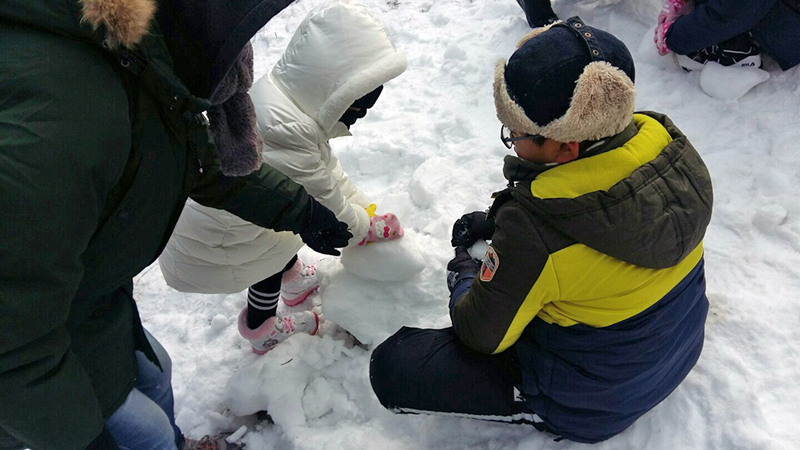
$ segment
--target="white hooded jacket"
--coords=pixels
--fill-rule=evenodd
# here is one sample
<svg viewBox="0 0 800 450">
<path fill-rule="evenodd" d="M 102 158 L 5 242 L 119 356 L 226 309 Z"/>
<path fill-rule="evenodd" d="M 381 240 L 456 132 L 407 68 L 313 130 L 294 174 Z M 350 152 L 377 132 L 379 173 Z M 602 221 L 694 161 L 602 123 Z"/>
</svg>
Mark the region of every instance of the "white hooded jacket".
<svg viewBox="0 0 800 450">
<path fill-rule="evenodd" d="M 308 14 L 296 31 L 282 57 L 269 74 L 258 80 L 250 91 L 257 113 L 259 129 L 264 141 L 263 155 L 265 163 L 277 169 L 304 187 L 311 196 L 335 213 L 353 235 L 348 245 L 356 245 L 368 234 L 369 218 L 366 209 L 370 202 L 350 181 L 328 143 L 331 138 L 350 135 L 340 118 L 352 103 L 402 73 L 406 67 L 406 56 L 396 50 L 380 20 L 363 5 L 349 0 L 341 0 L 319 6 Z M 226 293 L 239 292 L 281 270 L 303 245 L 299 236 L 286 232 L 277 232 L 256 226 L 224 211 L 205 207 L 189 200 L 170 240 L 159 260 L 164 277 L 170 286 L 183 292 Z"/>
</svg>

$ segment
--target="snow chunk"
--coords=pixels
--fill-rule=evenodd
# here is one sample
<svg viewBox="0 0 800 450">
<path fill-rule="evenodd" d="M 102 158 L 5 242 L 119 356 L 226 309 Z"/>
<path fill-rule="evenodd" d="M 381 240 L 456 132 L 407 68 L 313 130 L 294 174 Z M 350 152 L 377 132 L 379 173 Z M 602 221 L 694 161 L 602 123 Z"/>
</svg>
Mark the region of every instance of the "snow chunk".
<svg viewBox="0 0 800 450">
<path fill-rule="evenodd" d="M 347 272 L 365 279 L 381 281 L 400 281 L 408 279 L 425 269 L 425 261 L 418 247 L 414 236 L 408 233 L 400 239 L 390 241 L 375 243 L 368 245 L 347 247 L 342 250 L 341 262 Z"/>
<path fill-rule="evenodd" d="M 212 333 L 219 333 L 230 325 L 230 320 L 225 316 L 221 314 L 217 314 L 212 318 L 210 326 Z"/>
<path fill-rule="evenodd" d="M 448 184 L 452 183 L 450 176 L 453 170 L 452 162 L 446 158 L 434 157 L 426 161 L 417 168 L 412 176 L 409 187 L 409 194 L 412 202 L 421 209 L 425 210 L 431 208 L 440 196 L 442 192 L 445 192 Z M 437 124 L 437 132 L 443 135 L 450 135 L 455 134 L 464 135 L 469 132 L 458 124 L 454 125 L 449 122 Z M 453 130 L 441 129 L 448 126 L 453 127 Z"/>
<path fill-rule="evenodd" d="M 753 219 L 754 226 L 763 232 L 770 232 L 785 222 L 788 214 L 786 209 L 782 205 L 773 204 L 771 205 L 766 205 L 759 208 Z"/>
<path fill-rule="evenodd" d="M 444 59 L 453 59 L 463 61 L 467 60 L 467 52 L 463 49 L 456 42 L 450 44 L 447 48 L 444 53 Z"/>
<path fill-rule="evenodd" d="M 321 337 L 299 334 L 291 337 L 250 365 L 241 369 L 232 376 L 225 389 L 224 402 L 230 409 L 232 413 L 238 416 L 253 414 L 263 410 L 268 411 L 274 422 L 285 429 L 305 424 L 307 420 L 307 416 L 302 399 L 307 386 L 312 377 L 341 358 L 344 353 L 350 353 L 344 346 L 344 341 L 335 341 L 329 335 Z M 308 413 L 308 418 L 317 418 L 331 408 L 323 405 L 315 405 Z M 319 382 L 314 384 L 315 391 L 324 391 L 324 386 Z"/>
<path fill-rule="evenodd" d="M 770 74 L 763 70 L 753 67 L 736 67 L 730 66 L 726 67 L 714 62 L 708 62 L 700 73 L 700 86 L 705 93 L 712 97 L 723 100 L 737 100 L 743 96 L 751 89 L 757 85 L 762 83 L 770 78 Z"/>
<path fill-rule="evenodd" d="M 247 427 L 246 425 L 242 425 L 241 427 L 232 434 L 225 439 L 227 443 L 233 443 L 237 441 L 242 438 L 247 431 Z"/>
</svg>

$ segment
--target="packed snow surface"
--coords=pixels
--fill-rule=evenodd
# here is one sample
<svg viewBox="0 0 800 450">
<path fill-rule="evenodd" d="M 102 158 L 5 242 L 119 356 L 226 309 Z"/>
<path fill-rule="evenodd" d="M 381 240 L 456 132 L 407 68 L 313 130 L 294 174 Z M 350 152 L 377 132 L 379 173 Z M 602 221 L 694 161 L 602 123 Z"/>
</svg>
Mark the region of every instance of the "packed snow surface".
<svg viewBox="0 0 800 450">
<path fill-rule="evenodd" d="M 255 356 L 236 330 L 236 316 L 245 303 L 245 295 L 187 295 L 166 288 L 156 263 L 136 278 L 136 293 L 143 322 L 172 355 L 177 422 L 189 437 L 248 429 L 240 441 L 250 449 L 575 449 L 584 445 L 554 439 L 531 428 L 448 417 L 395 415 L 381 407 L 371 390 L 368 375 L 369 349 L 402 327 L 448 327 L 445 267 L 453 252 L 449 243 L 452 222 L 466 212 L 485 209 L 491 202 L 491 193 L 503 189 L 502 159 L 508 152 L 499 140 L 491 87 L 494 62 L 511 54 L 518 38 L 529 30 L 515 0 L 363 0 L 383 18 L 396 44 L 408 56 L 408 71 L 388 84 L 374 109 L 351 129 L 355 137 L 332 140 L 333 149 L 353 181 L 382 211 L 398 214 L 412 249 L 392 262 L 381 256 L 371 269 L 346 270 L 341 260 L 301 249 L 302 259 L 320 264 L 321 290 L 297 309 L 316 307 L 328 316 L 318 336 L 295 336 L 264 356 Z M 667 57 L 658 57 L 652 45 L 652 29 L 660 7 L 658 0 L 558 1 L 553 6 L 562 19 L 579 14 L 587 23 L 610 31 L 625 41 L 636 59 L 637 109 L 667 113 L 701 153 L 712 174 L 715 192 L 714 215 L 704 243 L 710 305 L 704 351 L 695 369 L 670 397 L 617 437 L 593 447 L 603 449 L 798 449 L 800 434 L 800 196 L 800 68 L 781 73 L 774 62 L 765 61 L 772 78 L 752 88 L 737 101 L 706 96 L 699 73 L 684 73 Z M 265 74 L 278 59 L 297 25 L 317 1 L 298 0 L 268 24 L 254 39 L 257 77 Z M 407 272 L 386 282 L 384 262 Z M 355 262 L 369 262 L 369 256 L 350 248 Z M 718 82 L 720 88 L 743 81 L 727 78 Z M 268 411 L 275 424 L 265 420 L 262 410 Z"/>
</svg>

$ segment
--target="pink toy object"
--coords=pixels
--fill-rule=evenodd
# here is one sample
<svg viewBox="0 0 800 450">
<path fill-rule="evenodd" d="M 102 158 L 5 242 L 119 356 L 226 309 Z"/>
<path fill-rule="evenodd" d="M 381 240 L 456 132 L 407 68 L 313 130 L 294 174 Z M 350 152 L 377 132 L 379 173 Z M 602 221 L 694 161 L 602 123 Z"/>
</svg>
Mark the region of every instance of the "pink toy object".
<svg viewBox="0 0 800 450">
<path fill-rule="evenodd" d="M 390 213 L 383 215 L 376 215 L 371 218 L 368 234 L 358 245 L 363 246 L 375 242 L 398 239 L 402 237 L 404 233 L 402 228 L 396 215 Z"/>
<path fill-rule="evenodd" d="M 654 34 L 654 40 L 659 54 L 663 56 L 670 52 L 665 41 L 667 32 L 677 18 L 690 12 L 693 6 L 692 3 L 685 0 L 666 0 L 660 12 Z"/>
</svg>

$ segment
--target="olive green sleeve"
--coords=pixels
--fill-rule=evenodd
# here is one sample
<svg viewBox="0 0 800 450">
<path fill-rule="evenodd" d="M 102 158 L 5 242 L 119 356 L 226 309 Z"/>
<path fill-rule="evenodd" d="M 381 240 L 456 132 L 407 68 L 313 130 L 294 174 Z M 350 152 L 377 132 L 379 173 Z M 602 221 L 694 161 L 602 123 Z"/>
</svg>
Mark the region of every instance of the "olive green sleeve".
<svg viewBox="0 0 800 450">
<path fill-rule="evenodd" d="M 490 249 L 484 257 L 484 261 L 468 292 L 458 299 L 451 313 L 451 317 L 456 334 L 469 347 L 481 353 L 488 354 L 497 353 L 503 350 L 500 346 L 532 287 L 536 282 L 548 259 L 548 252 L 529 216 L 514 202 L 510 202 L 500 208 L 495 219 L 495 228 Z M 488 261 L 490 251 L 492 262 Z"/>
<path fill-rule="evenodd" d="M 0 207 L 0 410 L 0 427 L 35 450 L 81 450 L 100 433 L 104 419 L 87 373 L 70 348 L 70 337 L 64 325 L 84 271 L 80 258 L 95 231 L 107 192 L 122 172 L 131 142 L 126 93 L 112 68 L 90 47 L 40 30 L 0 23 Z"/>
<path fill-rule="evenodd" d="M 213 143 L 204 129 L 198 127 L 192 135 L 190 157 L 188 168 L 196 173 L 190 193 L 192 199 L 205 206 L 225 210 L 256 225 L 278 231 L 291 231 L 298 233 L 310 218 L 310 199 L 305 189 L 274 168 L 264 164 L 256 171 L 246 176 L 238 177 L 227 176 L 222 173 L 218 153 Z"/>
</svg>

